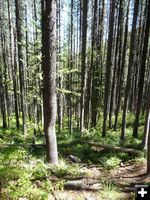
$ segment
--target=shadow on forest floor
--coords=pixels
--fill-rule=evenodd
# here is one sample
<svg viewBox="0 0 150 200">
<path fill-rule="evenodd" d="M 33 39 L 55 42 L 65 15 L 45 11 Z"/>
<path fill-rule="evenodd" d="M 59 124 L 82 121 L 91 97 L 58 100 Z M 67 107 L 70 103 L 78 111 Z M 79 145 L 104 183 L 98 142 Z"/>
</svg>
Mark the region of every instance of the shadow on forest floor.
<svg viewBox="0 0 150 200">
<path fill-rule="evenodd" d="M 125 153 L 111 151 L 101 148 L 97 151 L 95 148 L 91 147 L 87 144 L 81 144 L 80 142 L 81 138 L 79 133 L 75 133 L 72 139 L 66 134 L 58 135 L 58 147 L 60 162 L 60 166 L 50 169 L 50 173 L 45 179 L 45 172 L 47 175 L 47 163 L 45 169 L 46 151 L 44 144 L 44 136 L 40 134 L 36 134 L 36 142 L 37 146 L 32 146 L 32 133 L 30 133 L 28 137 L 23 136 L 21 128 L 18 132 L 15 128 L 10 129 L 0 129 L 0 171 L 1 177 L 3 176 L 4 181 L 9 180 L 8 176 L 16 177 L 11 180 L 13 184 L 12 193 L 19 196 L 19 194 L 14 193 L 18 190 L 17 181 L 21 179 L 22 168 L 21 163 L 26 166 L 33 169 L 29 173 L 34 175 L 31 180 L 26 177 L 29 172 L 25 173 L 25 180 L 35 186 L 43 192 L 43 187 L 44 187 L 44 193 L 48 186 L 42 186 L 48 181 L 52 184 L 53 192 L 49 192 L 49 200 L 59 199 L 64 200 L 84 200 L 89 198 L 93 200 L 106 199 L 134 199 L 134 186 L 139 183 L 148 183 L 150 182 L 149 178 L 145 175 L 146 169 L 145 158 L 131 156 Z M 79 180 L 85 183 L 88 187 L 93 184 L 97 187 L 102 184 L 102 188 L 95 190 L 87 188 L 83 188 L 80 190 L 70 190 L 62 189 L 67 181 L 75 181 Z M 68 156 L 74 155 L 82 161 L 79 163 L 72 163 Z M 114 142 L 113 146 L 119 139 L 112 133 L 109 138 L 108 143 Z M 10 191 L 10 185 L 8 191 L 6 187 L 6 192 Z M 37 174 L 34 174 L 35 168 Z M 41 180 L 41 174 L 44 175 Z M 135 143 L 136 148 L 139 146 Z M 117 196 L 121 194 L 121 198 Z M 14 168 L 13 163 L 16 163 Z M 38 163 L 40 159 L 40 166 Z M 17 164 L 19 168 L 16 169 Z M 24 189 L 24 184 L 22 186 Z M 11 173 L 11 176 L 8 174 Z M 16 180 L 16 187 L 15 183 Z"/>
</svg>

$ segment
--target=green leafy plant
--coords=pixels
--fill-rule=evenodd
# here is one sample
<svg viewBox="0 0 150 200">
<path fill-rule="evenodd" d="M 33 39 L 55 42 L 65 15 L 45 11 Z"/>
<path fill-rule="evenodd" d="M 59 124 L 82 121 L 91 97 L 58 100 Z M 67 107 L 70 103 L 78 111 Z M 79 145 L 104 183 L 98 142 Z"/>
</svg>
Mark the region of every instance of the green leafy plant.
<svg viewBox="0 0 150 200">
<path fill-rule="evenodd" d="M 64 161 L 66 160 L 61 160 L 59 164 L 60 165 L 54 165 L 50 166 L 50 168 L 53 174 L 57 176 L 58 177 L 62 177 L 67 176 L 67 177 L 71 176 L 73 178 L 85 175 L 86 173 L 87 175 L 87 171 L 83 168 L 78 165 L 79 164 L 70 165 L 66 162 Z"/>
<path fill-rule="evenodd" d="M 105 157 L 103 158 L 101 162 L 102 164 L 105 168 L 111 170 L 109 169 L 113 169 L 117 167 L 118 167 L 121 161 L 121 159 L 117 158 L 119 157 L 113 156 L 109 158 Z"/>
<path fill-rule="evenodd" d="M 32 170 L 32 174 L 34 178 L 35 179 L 47 179 L 45 178 L 49 175 L 48 174 L 47 166 L 41 161 L 42 162 L 38 162 L 35 166 L 35 168 L 34 166 Z"/>
</svg>

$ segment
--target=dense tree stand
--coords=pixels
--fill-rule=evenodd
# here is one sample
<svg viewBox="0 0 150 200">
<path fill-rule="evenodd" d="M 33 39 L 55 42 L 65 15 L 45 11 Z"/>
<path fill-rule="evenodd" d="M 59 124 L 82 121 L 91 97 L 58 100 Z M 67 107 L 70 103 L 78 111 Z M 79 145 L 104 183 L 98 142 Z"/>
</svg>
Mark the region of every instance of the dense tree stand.
<svg viewBox="0 0 150 200">
<path fill-rule="evenodd" d="M 133 199 L 134 186 L 140 182 L 150 184 L 150 32 L 150 0 L 29 0 L 0 0 L 0 200 L 11 199 L 40 199 L 44 200 L 51 199 L 73 200 L 98 199 L 106 200 L 111 199 Z"/>
</svg>

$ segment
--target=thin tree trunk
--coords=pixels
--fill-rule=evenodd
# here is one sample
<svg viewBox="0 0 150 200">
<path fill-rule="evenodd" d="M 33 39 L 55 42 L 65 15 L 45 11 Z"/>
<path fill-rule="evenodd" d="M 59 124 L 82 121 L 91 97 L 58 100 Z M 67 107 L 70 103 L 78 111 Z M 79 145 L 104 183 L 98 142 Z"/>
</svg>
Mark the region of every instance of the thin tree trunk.
<svg viewBox="0 0 150 200">
<path fill-rule="evenodd" d="M 135 55 L 136 36 L 136 27 L 138 15 L 139 5 L 139 0 L 135 0 L 134 6 L 134 10 L 132 26 L 131 36 L 130 43 L 130 51 L 129 58 L 128 71 L 126 87 L 125 92 L 124 103 L 123 110 L 122 125 L 121 134 L 121 138 L 120 138 L 123 143 L 125 139 L 126 127 L 126 120 L 128 108 L 129 97 L 130 93 L 131 87 L 132 74 L 134 61 Z"/>
<path fill-rule="evenodd" d="M 108 41 L 107 52 L 106 69 L 105 87 L 105 92 L 104 103 L 103 126 L 102 136 L 105 137 L 106 135 L 107 118 L 109 110 L 110 100 L 110 92 L 111 82 L 112 60 L 112 50 L 113 40 L 114 24 L 115 7 L 115 0 L 111 0 L 110 3 L 110 7 L 109 24 L 109 28 Z"/>
<path fill-rule="evenodd" d="M 19 121 L 18 106 L 17 91 L 17 82 L 16 84 L 17 79 L 16 66 L 17 68 L 15 61 L 16 58 L 14 57 L 16 56 L 15 53 L 15 42 L 13 30 L 12 20 L 11 11 L 10 4 L 10 0 L 7 0 L 8 7 L 8 11 L 9 27 L 10 41 L 10 45 L 11 61 L 12 74 L 13 80 L 13 89 L 14 97 L 15 111 L 16 123 L 16 127 L 19 128 Z"/>
<path fill-rule="evenodd" d="M 80 131 L 83 132 L 85 126 L 84 125 L 85 106 L 85 100 L 86 84 L 86 48 L 87 32 L 87 20 L 88 4 L 88 0 L 83 0 L 83 13 L 82 30 L 82 60 L 81 65 L 82 63 L 81 70 L 81 95 L 80 112 Z"/>
<path fill-rule="evenodd" d="M 118 123 L 119 109 L 120 111 L 121 98 L 123 86 L 124 81 L 123 77 L 124 79 L 124 72 L 125 64 L 126 56 L 127 46 L 128 30 L 128 24 L 129 14 L 130 0 L 128 0 L 128 6 L 127 6 L 126 21 L 125 26 L 124 41 L 122 55 L 122 62 L 121 66 L 120 75 L 118 82 L 118 90 L 117 94 L 118 92 L 117 104 L 116 109 L 115 122 L 114 127 L 114 131 L 116 131 Z"/>
<path fill-rule="evenodd" d="M 142 147 L 145 151 L 146 150 L 148 149 L 146 148 L 150 146 L 150 144 L 148 144 L 148 140 L 150 129 L 150 85 L 149 87 L 149 91 L 148 89 L 149 94 L 147 100 L 146 112 L 145 117 L 145 123 L 144 130 L 144 134 L 142 142 Z"/>
<path fill-rule="evenodd" d="M 25 135 L 27 134 L 26 119 L 26 104 L 25 87 L 25 70 L 24 59 L 23 42 L 23 19 L 22 4 L 22 0 L 15 0 L 16 18 L 16 23 L 17 35 L 18 53 L 19 71 L 20 90 L 21 96 L 21 108 L 22 114 L 23 126 L 23 130 Z"/>
</svg>

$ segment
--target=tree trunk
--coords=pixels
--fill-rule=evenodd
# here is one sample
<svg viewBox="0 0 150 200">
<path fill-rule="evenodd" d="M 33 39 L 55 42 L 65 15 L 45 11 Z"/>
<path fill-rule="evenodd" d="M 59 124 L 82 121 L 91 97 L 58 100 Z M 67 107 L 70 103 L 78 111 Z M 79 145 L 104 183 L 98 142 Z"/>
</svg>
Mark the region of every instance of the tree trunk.
<svg viewBox="0 0 150 200">
<path fill-rule="evenodd" d="M 23 127 L 24 134 L 28 133 L 27 132 L 26 123 L 26 104 L 25 87 L 25 70 L 24 59 L 23 42 L 23 23 L 22 0 L 15 0 L 16 16 L 16 23 L 17 35 L 18 53 L 19 71 L 20 88 L 21 98 L 21 109 L 22 113 Z"/>
<path fill-rule="evenodd" d="M 130 0 L 128 0 L 128 3 L 126 17 L 125 27 L 124 40 L 122 54 L 122 60 L 120 72 L 120 76 L 118 77 L 118 81 L 117 85 L 118 87 L 117 98 L 117 102 L 116 111 L 115 118 L 114 131 L 116 131 L 118 123 L 118 119 L 119 113 L 121 102 L 121 98 L 123 86 L 124 80 L 123 81 L 124 76 L 124 72 L 126 57 L 127 46 L 128 30 L 129 11 L 130 5 Z"/>
<path fill-rule="evenodd" d="M 88 0 L 83 0 L 83 13 L 82 30 L 82 60 L 81 65 L 82 63 L 81 70 L 81 95 L 80 112 L 80 131 L 83 132 L 84 128 L 84 123 L 85 107 L 85 100 L 86 84 L 86 48 L 87 32 L 87 20 L 88 4 Z"/>
<path fill-rule="evenodd" d="M 150 129 L 150 84 L 149 87 L 149 91 L 148 89 L 149 95 L 147 99 L 147 103 L 146 110 L 145 119 L 144 134 L 142 142 L 142 148 L 145 150 L 147 150 L 147 146 L 149 149 L 150 145 L 149 143 L 148 145 L 149 138 L 148 140 Z"/>
<path fill-rule="evenodd" d="M 149 93 L 149 96 L 147 102 L 147 106 L 145 118 L 145 123 L 144 132 L 144 136 L 142 146 L 145 147 L 143 148 L 147 150 L 147 173 L 150 174 L 150 84 L 149 86 L 149 91 L 148 89 Z"/>
<path fill-rule="evenodd" d="M 96 67 L 96 62 L 95 58 L 94 53 L 96 50 L 96 42 L 97 26 L 97 6 L 98 2 L 99 1 L 95 0 L 94 5 L 94 12 L 93 21 L 92 40 L 92 45 L 91 62 L 91 82 L 90 80 L 91 84 L 90 86 L 91 92 L 90 90 L 91 98 L 90 96 L 91 108 L 91 117 L 89 114 L 89 118 L 91 118 L 91 127 L 95 127 L 96 125 L 97 106 L 97 100 L 98 94 L 95 87 L 96 87 L 97 77 L 95 77 L 96 73 L 96 70 L 98 70 Z"/>
<path fill-rule="evenodd" d="M 7 0 L 8 8 L 8 13 L 9 27 L 10 41 L 10 45 L 11 61 L 12 74 L 13 80 L 13 87 L 14 97 L 15 111 L 16 123 L 16 127 L 19 128 L 19 119 L 18 106 L 17 91 L 17 72 L 16 74 L 17 67 L 16 62 L 15 47 L 15 39 L 13 31 L 12 18 L 11 13 L 10 0 Z"/>
<path fill-rule="evenodd" d="M 60 70 L 62 70 L 61 65 L 61 60 L 62 62 L 61 57 L 61 0 L 59 0 L 57 4 L 58 4 L 58 13 L 57 11 L 58 15 L 58 64 L 59 62 L 58 66 Z M 63 127 L 63 96 L 61 92 L 59 92 L 58 95 L 58 121 L 59 131 L 60 133 Z M 63 85 L 63 74 L 60 74 L 58 78 L 58 86 L 60 90 L 62 89 Z"/>
<path fill-rule="evenodd" d="M 106 69 L 105 87 L 105 91 L 104 104 L 104 112 L 103 127 L 102 136 L 105 137 L 106 135 L 107 118 L 109 110 L 110 100 L 110 92 L 111 82 L 112 60 L 112 50 L 113 40 L 114 24 L 115 7 L 115 0 L 111 0 L 110 3 L 110 9 L 109 24 L 109 28 L 108 41 L 107 52 Z"/>
<path fill-rule="evenodd" d="M 128 71 L 126 87 L 125 92 L 124 102 L 123 111 L 122 124 L 121 137 L 121 141 L 124 142 L 126 130 L 126 119 L 128 108 L 129 96 L 131 88 L 132 72 L 134 62 L 135 54 L 136 37 L 136 27 L 138 15 L 139 5 L 139 0 L 135 0 L 134 6 L 134 10 L 132 26 L 131 36 L 130 43 L 130 51 L 129 58 Z"/>
<path fill-rule="evenodd" d="M 149 35 L 150 23 L 150 0 L 149 1 L 149 2 L 147 10 L 147 16 L 145 32 L 144 41 L 142 57 L 142 59 L 140 71 L 140 78 L 139 83 L 138 100 L 136 110 L 135 122 L 134 123 L 133 135 L 136 139 L 138 136 L 138 132 L 139 120 L 141 107 L 143 94 L 144 81 L 145 73 L 146 63 L 146 59 L 148 48 Z"/>
<path fill-rule="evenodd" d="M 44 130 L 46 139 L 47 151 L 47 161 L 51 163 L 58 163 L 58 159 L 57 144 L 55 128 L 57 110 L 56 93 L 56 0 L 46 1 L 48 0 L 42 0 L 42 59 L 43 81 L 43 97 L 44 119 Z"/>
</svg>

